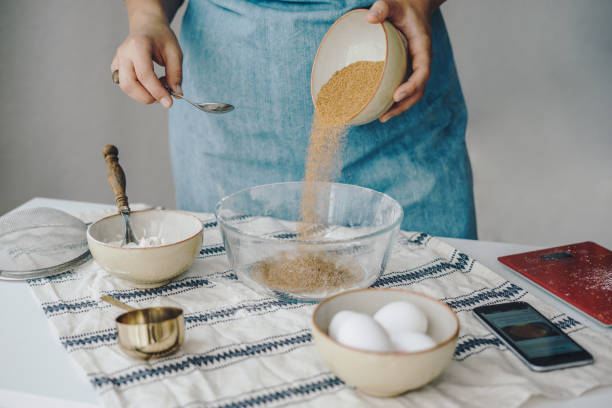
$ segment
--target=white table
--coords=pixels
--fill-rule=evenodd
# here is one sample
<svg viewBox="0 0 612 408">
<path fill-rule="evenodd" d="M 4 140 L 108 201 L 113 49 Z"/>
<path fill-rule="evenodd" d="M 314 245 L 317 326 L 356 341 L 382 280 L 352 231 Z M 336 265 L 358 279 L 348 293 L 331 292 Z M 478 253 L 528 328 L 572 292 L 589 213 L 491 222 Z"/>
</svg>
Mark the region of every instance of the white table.
<svg viewBox="0 0 612 408">
<path fill-rule="evenodd" d="M 79 368 L 74 366 L 68 355 L 54 335 L 41 308 L 25 283 L 0 281 L 1 336 L 0 341 L 0 408 L 45 407 L 80 408 L 100 406 L 100 400 Z M 445 238 L 444 240 L 461 251 L 469 254 L 498 274 L 519 285 L 581 322 L 602 332 L 612 333 L 609 329 L 602 328 L 507 269 L 496 260 L 498 256 L 536 249 L 534 246 Z M 612 400 L 612 387 L 604 387 L 586 393 L 578 399 L 558 401 L 536 397 L 527 402 L 526 407 L 609 407 Z M 47 207 L 56 208 L 70 213 L 109 208 L 108 205 L 42 198 L 34 198 L 18 208 Z"/>
</svg>

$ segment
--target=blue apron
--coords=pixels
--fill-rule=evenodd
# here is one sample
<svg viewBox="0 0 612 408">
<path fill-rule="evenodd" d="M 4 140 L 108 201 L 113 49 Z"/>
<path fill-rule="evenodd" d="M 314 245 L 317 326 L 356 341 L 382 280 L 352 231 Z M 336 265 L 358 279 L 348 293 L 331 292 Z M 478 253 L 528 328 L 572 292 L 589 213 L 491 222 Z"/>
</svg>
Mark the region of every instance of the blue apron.
<svg viewBox="0 0 612 408">
<path fill-rule="evenodd" d="M 302 180 L 314 107 L 310 95 L 310 76 L 312 63 L 322 37 L 336 19 L 351 9 L 369 7 L 373 1 L 304 1 L 190 0 L 183 19 L 180 43 L 184 53 L 183 70 L 183 91 L 197 101 L 227 101 L 238 108 L 226 115 L 207 115 L 180 101 L 171 108 L 169 117 L 170 147 L 178 207 L 185 210 L 212 212 L 218 200 L 228 194 L 253 185 Z M 466 110 L 442 14 L 438 10 L 432 18 L 433 56 L 430 78 L 424 98 L 408 111 L 384 124 L 377 122 L 351 128 L 342 154 L 341 177 L 337 181 L 366 187 L 386 193 L 400 202 L 405 214 L 402 229 L 450 237 L 476 238 L 471 168 L 465 144 Z"/>
</svg>

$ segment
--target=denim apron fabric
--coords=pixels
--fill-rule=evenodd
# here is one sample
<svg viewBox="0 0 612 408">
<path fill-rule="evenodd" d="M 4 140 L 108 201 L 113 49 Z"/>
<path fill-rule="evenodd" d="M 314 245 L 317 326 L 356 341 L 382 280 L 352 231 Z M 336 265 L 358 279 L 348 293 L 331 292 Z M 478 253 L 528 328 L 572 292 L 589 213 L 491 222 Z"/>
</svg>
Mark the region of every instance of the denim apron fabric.
<svg viewBox="0 0 612 408">
<path fill-rule="evenodd" d="M 232 103 L 237 110 L 223 115 L 205 114 L 178 100 L 170 110 L 170 149 L 179 209 L 195 211 L 213 211 L 218 200 L 228 194 L 254 185 L 302 180 L 313 112 L 310 90 L 311 67 L 319 44 L 328 29 L 337 18 L 351 9 L 369 7 L 373 1 L 302 1 L 190 0 L 182 24 L 180 43 L 184 53 L 183 70 L 183 91 L 196 101 L 220 101 Z M 424 98 L 408 111 L 384 124 L 377 121 L 350 129 L 341 158 L 341 177 L 336 181 L 367 187 L 387 194 L 399 201 L 405 213 L 402 229 L 450 237 L 476 238 L 471 168 L 465 144 L 466 110 L 453 59 L 451 48 L 441 13 L 437 10 L 432 19 L 433 55 L 431 75 Z"/>
</svg>

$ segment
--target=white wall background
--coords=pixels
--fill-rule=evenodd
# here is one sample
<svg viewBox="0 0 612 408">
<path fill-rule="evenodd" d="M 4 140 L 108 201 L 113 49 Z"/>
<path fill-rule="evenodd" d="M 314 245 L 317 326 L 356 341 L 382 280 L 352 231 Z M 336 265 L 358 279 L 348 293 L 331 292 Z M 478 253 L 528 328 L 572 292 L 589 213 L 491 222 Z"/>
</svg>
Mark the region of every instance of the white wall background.
<svg viewBox="0 0 612 408">
<path fill-rule="evenodd" d="M 607 0 L 519 0 L 449 0 L 444 10 L 469 111 L 468 140 L 474 171 L 480 239 L 545 245 L 593 240 L 612 248 L 612 4 Z M 110 81 L 109 65 L 115 49 L 128 32 L 122 1 L 24 0 L 17 2 L 0 1 L 0 33 L 4 41 L 0 53 L 1 102 L 0 110 L 0 214 L 35 196 L 40 196 L 113 203 L 100 150 L 107 143 L 117 144 L 128 179 L 129 200 L 169 206 L 175 205 L 167 145 L 167 119 L 165 110 L 158 105 L 141 106 L 123 95 Z"/>
<path fill-rule="evenodd" d="M 473 163 L 480 239 L 547 245 L 592 240 L 612 247 L 612 2 L 608 0 L 540 0 L 502 1 L 449 0 L 444 9 L 469 112 L 467 139 Z"/>
</svg>

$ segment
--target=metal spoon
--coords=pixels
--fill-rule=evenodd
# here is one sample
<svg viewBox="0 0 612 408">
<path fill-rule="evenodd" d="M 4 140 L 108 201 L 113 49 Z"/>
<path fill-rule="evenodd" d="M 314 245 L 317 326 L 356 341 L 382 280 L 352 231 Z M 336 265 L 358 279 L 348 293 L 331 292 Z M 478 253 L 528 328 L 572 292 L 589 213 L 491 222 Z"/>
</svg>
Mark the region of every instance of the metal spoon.
<svg viewBox="0 0 612 408">
<path fill-rule="evenodd" d="M 102 153 L 107 165 L 107 180 L 115 196 L 115 201 L 125 224 L 125 234 L 121 246 L 131 243 L 138 243 L 132 231 L 129 220 L 129 215 L 131 211 L 129 207 L 127 196 L 125 194 L 125 190 L 126 184 L 125 175 L 118 161 L 118 150 L 116 146 L 112 145 L 106 145 L 103 149 Z"/>
<path fill-rule="evenodd" d="M 166 85 L 165 87 L 168 92 L 174 97 L 178 99 L 182 99 L 197 108 L 205 112 L 210 113 L 220 114 L 229 112 L 233 110 L 234 106 L 230 104 L 224 103 L 213 102 L 203 103 L 196 103 L 188 99 L 181 95 L 176 93 L 172 90 Z"/>
<path fill-rule="evenodd" d="M 220 114 L 229 112 L 234 110 L 234 106 L 230 104 L 224 103 L 215 102 L 201 103 L 197 103 L 190 100 L 182 95 L 176 93 L 166 84 L 164 84 L 165 89 L 170 93 L 170 95 L 177 99 L 181 99 L 187 102 L 198 109 L 205 112 L 209 113 Z M 112 74 L 112 79 L 115 84 L 119 84 L 119 71 L 115 70 Z"/>
<path fill-rule="evenodd" d="M 184 341 L 185 327 L 183 310 L 175 307 L 153 307 L 142 309 L 136 309 L 110 296 L 102 296 L 101 300 L 127 311 L 115 318 L 119 345 L 124 352 L 131 356 L 143 359 L 156 358 L 162 357 L 178 351 Z"/>
</svg>

